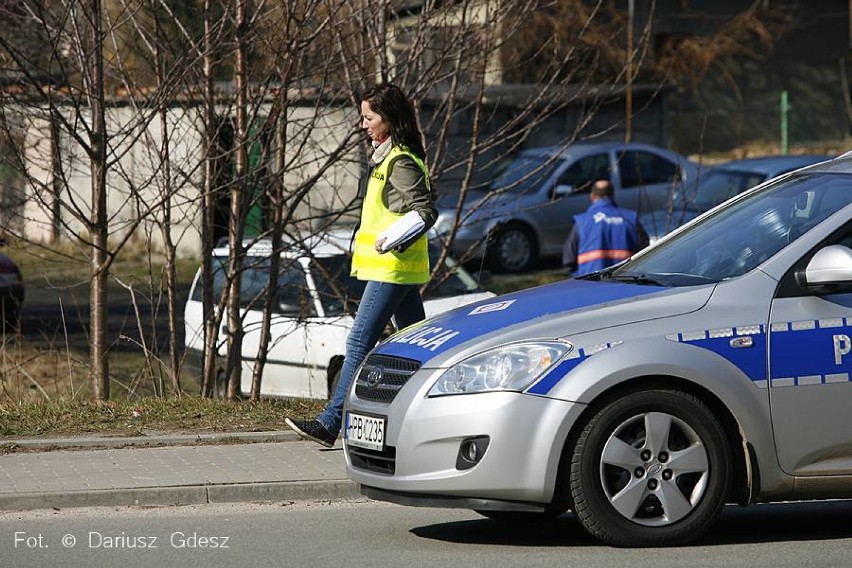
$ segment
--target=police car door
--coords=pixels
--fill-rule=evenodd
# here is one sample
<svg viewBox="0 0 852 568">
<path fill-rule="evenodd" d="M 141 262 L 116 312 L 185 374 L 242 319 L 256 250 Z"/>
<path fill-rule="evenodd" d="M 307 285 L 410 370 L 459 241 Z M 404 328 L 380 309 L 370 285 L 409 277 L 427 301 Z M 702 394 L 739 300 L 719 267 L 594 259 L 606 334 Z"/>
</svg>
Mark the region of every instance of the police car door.
<svg viewBox="0 0 852 568">
<path fill-rule="evenodd" d="M 852 373 L 852 280 L 820 287 L 804 285 L 803 273 L 817 252 L 833 244 L 852 246 L 852 226 L 847 222 L 844 227 L 814 249 L 792 267 L 782 280 L 772 304 L 769 327 L 769 384 L 773 426 L 779 463 L 784 472 L 802 476 L 852 474 Z"/>
</svg>

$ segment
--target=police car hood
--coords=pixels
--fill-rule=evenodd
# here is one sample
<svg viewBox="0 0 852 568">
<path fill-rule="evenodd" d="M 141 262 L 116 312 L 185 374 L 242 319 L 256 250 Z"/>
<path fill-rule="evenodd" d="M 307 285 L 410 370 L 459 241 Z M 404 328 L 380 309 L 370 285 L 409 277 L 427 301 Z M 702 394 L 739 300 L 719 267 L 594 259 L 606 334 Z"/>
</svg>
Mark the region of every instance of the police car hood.
<svg viewBox="0 0 852 568">
<path fill-rule="evenodd" d="M 603 328 L 674 316 L 695 311 L 705 305 L 713 291 L 714 285 L 671 288 L 604 281 L 580 280 L 568 280 L 473 303 L 411 326 L 390 337 L 376 348 L 372 353 L 417 360 L 425 365 L 440 365 L 447 355 L 475 344 L 476 351 L 508 342 L 529 338 L 569 338 L 573 335 Z"/>
</svg>

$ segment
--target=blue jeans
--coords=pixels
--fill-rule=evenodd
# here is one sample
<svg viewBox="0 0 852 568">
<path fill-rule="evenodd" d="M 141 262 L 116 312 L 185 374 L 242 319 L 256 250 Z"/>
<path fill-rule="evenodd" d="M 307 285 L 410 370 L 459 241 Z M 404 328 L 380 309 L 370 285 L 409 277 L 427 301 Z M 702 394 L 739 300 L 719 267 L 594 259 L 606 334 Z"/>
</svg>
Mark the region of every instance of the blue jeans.
<svg viewBox="0 0 852 568">
<path fill-rule="evenodd" d="M 396 328 L 401 329 L 425 319 L 423 304 L 419 291 L 420 285 L 398 284 L 368 281 L 355 317 L 353 326 L 347 340 L 345 357 L 337 387 L 331 399 L 317 419 L 332 434 L 339 433 L 342 423 L 342 409 L 356 371 L 368 353 L 376 344 L 381 337 L 386 326 L 393 315 Z"/>
</svg>

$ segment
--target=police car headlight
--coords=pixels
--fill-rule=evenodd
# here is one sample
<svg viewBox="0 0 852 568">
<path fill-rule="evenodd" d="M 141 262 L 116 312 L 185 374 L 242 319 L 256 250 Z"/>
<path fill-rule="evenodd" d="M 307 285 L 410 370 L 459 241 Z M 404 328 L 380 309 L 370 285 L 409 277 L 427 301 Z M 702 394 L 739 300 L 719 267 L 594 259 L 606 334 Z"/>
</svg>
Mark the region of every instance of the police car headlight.
<svg viewBox="0 0 852 568">
<path fill-rule="evenodd" d="M 431 388 L 428 395 L 435 396 L 496 391 L 523 391 L 572 350 L 571 344 L 559 342 L 526 342 L 515 344 L 505 345 L 473 356 L 456 364 L 445 371 Z"/>
</svg>

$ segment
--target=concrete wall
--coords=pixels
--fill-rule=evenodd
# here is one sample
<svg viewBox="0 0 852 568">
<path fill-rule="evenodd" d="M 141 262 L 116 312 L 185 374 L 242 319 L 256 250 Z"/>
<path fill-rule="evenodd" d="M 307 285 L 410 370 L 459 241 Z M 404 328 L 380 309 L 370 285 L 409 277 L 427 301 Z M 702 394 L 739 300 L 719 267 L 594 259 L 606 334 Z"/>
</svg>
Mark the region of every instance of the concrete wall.
<svg viewBox="0 0 852 568">
<path fill-rule="evenodd" d="M 110 230 L 114 242 L 132 231 L 132 239 L 148 243 L 156 250 L 164 248 L 161 227 L 167 195 L 171 214 L 171 237 L 181 257 L 197 257 L 200 252 L 200 220 L 204 154 L 200 108 L 194 105 L 175 105 L 168 110 L 171 181 L 167 189 L 160 158 L 163 135 L 158 115 L 142 112 L 124 103 L 111 106 L 106 114 L 110 138 L 110 166 L 107 183 Z M 335 219 L 337 223 L 353 223 L 358 212 L 356 205 L 359 185 L 366 172 L 366 153 L 362 135 L 357 129 L 359 119 L 358 110 L 342 104 L 292 106 L 287 122 L 283 165 L 275 159 L 282 140 L 274 135 L 267 145 L 270 174 L 282 176 L 295 224 L 313 229 Z M 28 180 L 28 199 L 24 210 L 26 238 L 47 242 L 50 238 L 53 220 L 52 192 L 55 173 L 51 159 L 53 144 L 48 114 L 27 108 L 23 128 L 26 133 L 25 158 Z M 62 234 L 66 237 L 86 232 L 83 220 L 91 215 L 91 176 L 87 154 L 66 130 L 59 137 Z M 577 104 L 557 112 L 531 131 L 523 147 L 561 144 L 573 136 L 577 125 L 585 118 L 584 106 Z M 604 104 L 576 138 L 623 139 L 623 103 L 617 99 Z M 634 140 L 664 144 L 663 106 L 659 98 L 650 103 L 646 95 L 637 97 L 637 108 L 645 108 L 634 121 Z M 472 117 L 463 113 L 456 117 L 444 150 L 455 159 L 464 160 L 470 146 Z M 489 107 L 480 137 L 489 138 L 518 113 L 517 101 L 495 99 Z M 447 172 L 436 186 L 439 191 L 456 187 L 464 171 L 458 169 Z M 86 113 L 75 119 L 70 108 L 62 110 L 70 124 L 78 124 L 78 134 L 85 136 Z M 438 107 L 437 101 L 423 100 L 423 125 L 429 124 Z M 507 145 L 497 145 L 484 155 L 479 164 L 505 153 Z M 270 106 L 263 102 L 255 110 L 259 125 L 269 113 Z M 426 132 L 427 148 L 434 153 L 437 143 L 435 132 Z M 485 181 L 494 173 L 480 166 L 474 180 Z M 229 197 L 226 190 L 220 196 L 225 213 Z M 349 207 L 351 214 L 340 220 L 339 212 Z M 219 108 L 220 115 L 231 114 L 230 108 Z"/>
</svg>

